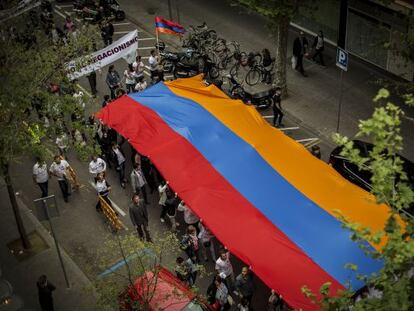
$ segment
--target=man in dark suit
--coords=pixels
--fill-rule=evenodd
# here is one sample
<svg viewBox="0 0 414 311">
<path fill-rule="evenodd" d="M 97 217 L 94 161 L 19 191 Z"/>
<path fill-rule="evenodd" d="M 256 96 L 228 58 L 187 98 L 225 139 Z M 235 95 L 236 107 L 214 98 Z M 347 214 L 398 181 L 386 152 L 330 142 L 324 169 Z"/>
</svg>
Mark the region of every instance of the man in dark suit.
<svg viewBox="0 0 414 311">
<path fill-rule="evenodd" d="M 135 193 L 132 198 L 132 202 L 129 207 L 129 211 L 130 217 L 132 223 L 136 229 L 141 239 L 144 239 L 144 234 L 145 232 L 145 237 L 148 242 L 152 242 L 148 226 L 148 214 L 146 206 L 143 200 Z"/>
<path fill-rule="evenodd" d="M 304 32 L 300 31 L 300 36 L 295 39 L 293 45 L 293 54 L 296 58 L 297 63 L 296 64 L 296 68 L 294 68 L 298 71 L 305 77 L 307 76 L 304 70 L 303 65 L 303 56 L 307 56 L 308 55 L 307 50 L 308 46 L 308 42 L 305 36 L 304 37 Z"/>
</svg>

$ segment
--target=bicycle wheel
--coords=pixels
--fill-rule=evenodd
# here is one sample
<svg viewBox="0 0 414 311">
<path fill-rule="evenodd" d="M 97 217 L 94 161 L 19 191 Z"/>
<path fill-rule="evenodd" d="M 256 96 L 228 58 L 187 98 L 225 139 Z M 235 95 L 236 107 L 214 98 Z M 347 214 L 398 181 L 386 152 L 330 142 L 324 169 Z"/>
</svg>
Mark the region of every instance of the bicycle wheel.
<svg viewBox="0 0 414 311">
<path fill-rule="evenodd" d="M 217 67 L 216 66 L 212 66 L 209 71 L 209 73 L 208 73 L 210 78 L 214 80 L 215 79 L 219 77 L 219 71 Z"/>
<path fill-rule="evenodd" d="M 225 49 L 226 45 L 226 40 L 221 38 L 219 38 L 212 43 L 212 44 L 214 51 L 223 51 L 221 50 Z"/>
<path fill-rule="evenodd" d="M 231 67 L 230 72 L 229 72 L 232 77 L 237 77 L 239 72 L 239 64 L 237 63 L 235 64 Z"/>
<path fill-rule="evenodd" d="M 174 69 L 174 65 L 170 60 L 166 59 L 162 59 L 160 63 L 160 66 L 162 66 L 164 73 L 171 73 Z"/>
<path fill-rule="evenodd" d="M 229 52 L 232 58 L 235 54 L 239 54 L 240 53 L 238 43 L 235 41 L 234 41 L 227 43 L 226 46 Z"/>
<path fill-rule="evenodd" d="M 206 30 L 205 37 L 205 38 L 211 41 L 213 41 L 217 39 L 217 34 L 215 30 L 208 30 L 207 32 Z"/>
<path fill-rule="evenodd" d="M 259 82 L 261 75 L 261 74 L 260 70 L 256 68 L 253 68 L 248 71 L 248 72 L 245 79 L 246 83 L 251 86 L 255 85 Z"/>
</svg>

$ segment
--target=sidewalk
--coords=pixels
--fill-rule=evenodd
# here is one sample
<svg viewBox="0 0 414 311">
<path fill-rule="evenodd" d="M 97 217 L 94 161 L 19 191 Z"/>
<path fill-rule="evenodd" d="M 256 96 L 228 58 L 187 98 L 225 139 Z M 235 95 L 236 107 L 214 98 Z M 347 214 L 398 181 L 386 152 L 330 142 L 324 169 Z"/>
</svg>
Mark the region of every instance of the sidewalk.
<svg viewBox="0 0 414 311">
<path fill-rule="evenodd" d="M 310 128 L 323 139 L 330 142 L 332 135 L 336 130 L 339 98 L 339 85 L 340 69 L 335 66 L 335 48 L 327 46 L 325 50 L 325 60 L 327 67 L 323 67 L 304 59 L 304 66 L 309 77 L 305 78 L 295 71 L 287 63 L 287 77 L 289 97 L 283 100 L 282 104 L 288 113 L 294 116 L 299 125 Z M 240 42 L 242 51 L 259 51 L 267 47 L 274 56 L 274 44 L 263 18 L 254 14 L 245 14 L 241 8 L 232 6 L 226 2 L 218 0 L 213 0 L 205 2 L 185 0 L 177 0 L 179 4 L 180 16 L 180 23 L 186 27 L 190 25 L 199 25 L 204 21 L 221 36 L 228 40 L 234 40 Z M 391 80 L 395 77 L 386 74 L 372 65 L 364 63 L 358 59 L 351 58 L 348 71 L 344 73 L 343 82 L 343 88 L 342 109 L 339 133 L 353 137 L 356 133 L 359 120 L 370 117 L 375 106 L 371 101 L 380 87 L 377 83 L 378 79 Z M 142 0 L 139 5 L 131 1 L 119 0 L 120 4 L 127 14 L 128 18 L 155 35 L 154 17 L 157 15 L 168 18 L 169 14 L 166 1 L 154 0 Z M 413 123 L 406 118 L 402 123 L 402 134 L 405 139 L 405 146 L 403 155 L 414 161 L 414 145 L 409 143 L 414 139 Z M 171 45 L 181 46 L 177 37 L 160 34 L 160 39 Z M 288 42 L 288 60 L 291 56 L 293 41 L 298 33 L 295 29 L 291 29 Z M 414 116 L 414 109 L 401 105 L 408 118 Z M 176 7 L 173 6 L 173 17 L 176 22 Z M 308 36 L 309 41 L 313 43 L 313 38 Z"/>
<path fill-rule="evenodd" d="M 61 252 L 71 288 L 67 289 L 62 270 L 59 263 L 55 246 L 52 236 L 46 230 L 37 219 L 35 215 L 18 199 L 24 224 L 28 234 L 34 232 L 40 237 L 39 241 L 43 240 L 47 248 L 30 257 L 20 261 L 9 251 L 8 244 L 19 237 L 17 230 L 13 213 L 8 198 L 7 190 L 3 182 L 1 182 L 0 189 L 0 197 L 3 198 L 0 213 L 0 217 L 2 221 L 0 228 L 0 260 L 2 273 L 2 277 L 12 284 L 15 294 L 23 298 L 25 308 L 32 310 L 40 310 L 36 285 L 37 279 L 41 274 L 46 274 L 48 278 L 57 288 L 53 294 L 56 311 L 89 311 L 93 310 L 95 303 L 92 291 L 87 290 L 91 284 L 85 275 L 62 248 Z"/>
</svg>

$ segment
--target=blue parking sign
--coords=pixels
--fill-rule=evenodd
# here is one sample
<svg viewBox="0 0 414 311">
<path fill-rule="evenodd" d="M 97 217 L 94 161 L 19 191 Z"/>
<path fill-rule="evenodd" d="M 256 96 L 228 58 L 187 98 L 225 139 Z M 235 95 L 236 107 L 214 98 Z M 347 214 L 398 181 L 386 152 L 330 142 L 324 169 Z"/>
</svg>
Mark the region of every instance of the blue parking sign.
<svg viewBox="0 0 414 311">
<path fill-rule="evenodd" d="M 347 52 L 343 49 L 338 47 L 337 50 L 336 61 L 336 65 L 340 68 L 345 71 L 347 71 L 348 63 L 348 52 Z"/>
</svg>

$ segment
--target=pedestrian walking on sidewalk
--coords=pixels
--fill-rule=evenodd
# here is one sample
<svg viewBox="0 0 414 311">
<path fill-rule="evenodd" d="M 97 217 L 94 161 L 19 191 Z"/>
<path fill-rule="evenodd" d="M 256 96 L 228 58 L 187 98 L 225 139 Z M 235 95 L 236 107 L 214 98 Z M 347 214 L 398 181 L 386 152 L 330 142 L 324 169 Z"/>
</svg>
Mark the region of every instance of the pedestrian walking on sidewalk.
<svg viewBox="0 0 414 311">
<path fill-rule="evenodd" d="M 101 36 L 105 46 L 112 44 L 113 40 L 112 38 L 114 33 L 114 27 L 110 21 L 106 20 L 104 20 L 101 25 L 100 30 L 101 28 Z"/>
<path fill-rule="evenodd" d="M 110 90 L 111 98 L 111 99 L 115 99 L 116 97 L 116 91 L 121 85 L 121 80 L 119 74 L 115 69 L 114 65 L 110 65 L 108 69 L 108 72 L 106 78 L 106 82 Z"/>
<path fill-rule="evenodd" d="M 159 186 L 158 185 L 159 199 L 159 203 L 158 203 L 161 207 L 160 221 L 163 223 L 164 222 L 165 222 L 166 211 L 166 207 L 165 203 L 167 199 L 168 183 L 170 182 L 162 180 Z"/>
<path fill-rule="evenodd" d="M 149 204 L 147 194 L 145 187 L 146 183 L 147 183 L 143 173 L 139 164 L 138 163 L 134 163 L 133 165 L 133 169 L 130 175 L 131 182 L 131 186 L 134 194 L 137 194 L 143 197 L 145 204 Z"/>
<path fill-rule="evenodd" d="M 206 262 L 208 261 L 207 252 L 208 248 L 210 251 L 211 257 L 214 262 L 216 261 L 216 258 L 214 244 L 212 240 L 215 236 L 200 222 L 198 223 L 199 231 L 198 237 L 203 246 L 202 249 L 202 253 L 203 257 Z"/>
<path fill-rule="evenodd" d="M 284 115 L 282 111 L 281 102 L 281 89 L 280 87 L 276 87 L 273 91 L 272 100 L 273 120 L 273 126 L 282 126 L 282 120 Z"/>
<path fill-rule="evenodd" d="M 232 264 L 231 265 L 230 258 L 230 252 L 225 249 L 221 249 L 219 253 L 219 257 L 216 262 L 215 269 L 222 279 L 225 280 L 226 284 L 227 284 L 229 289 L 233 290 L 235 281 Z"/>
<path fill-rule="evenodd" d="M 187 232 L 183 237 L 181 242 L 181 246 L 182 250 L 184 250 L 189 258 L 191 258 L 193 262 L 199 262 L 199 256 L 200 242 L 197 235 L 196 228 L 191 225 L 187 227 Z"/>
<path fill-rule="evenodd" d="M 138 194 L 134 194 L 132 198 L 132 202 L 129 208 L 129 213 L 131 221 L 138 233 L 139 236 L 143 241 L 145 233 L 145 238 L 147 242 L 152 242 L 150 235 L 148 224 L 148 214 L 146 206 L 144 202 Z"/>
<path fill-rule="evenodd" d="M 237 293 L 240 298 L 245 298 L 248 302 L 250 306 L 251 302 L 254 291 L 253 277 L 248 267 L 244 266 L 242 269 L 241 273 L 236 277 L 235 287 Z"/>
<path fill-rule="evenodd" d="M 126 159 L 124 154 L 120 147 L 117 145 L 115 141 L 112 142 L 112 147 L 113 157 L 115 161 L 116 165 L 116 171 L 118 172 L 121 186 L 123 188 L 125 188 L 126 183 L 125 174 L 125 161 Z"/>
<path fill-rule="evenodd" d="M 49 282 L 45 274 L 39 277 L 39 278 L 36 285 L 37 285 L 38 291 L 39 301 L 42 311 L 54 311 L 54 307 L 52 293 L 56 288 L 53 284 Z"/>
<path fill-rule="evenodd" d="M 184 214 L 184 221 L 188 227 L 189 226 L 191 225 L 193 226 L 197 229 L 197 233 L 199 232 L 198 227 L 199 218 L 198 218 L 184 202 L 185 201 L 181 201 L 178 206 L 177 210 L 180 211 L 182 211 Z"/>
<path fill-rule="evenodd" d="M 195 262 L 190 258 L 189 257 L 186 261 L 181 257 L 177 257 L 176 261 L 177 265 L 176 264 L 175 270 L 177 277 L 178 278 L 189 286 L 194 286 L 199 268 L 198 264 Z"/>
<path fill-rule="evenodd" d="M 216 276 L 215 283 L 216 287 L 216 291 L 215 298 L 219 308 L 217 309 L 220 311 L 224 311 L 228 310 L 232 307 L 231 306 L 229 302 L 229 297 L 231 297 L 229 294 L 229 290 L 220 276 Z"/>
<path fill-rule="evenodd" d="M 133 69 L 132 64 L 128 64 L 128 66 L 126 70 L 124 72 L 124 76 L 125 80 L 126 88 L 127 93 L 133 93 L 135 90 L 135 86 L 136 82 L 135 77 L 135 72 Z"/>
<path fill-rule="evenodd" d="M 144 91 L 147 87 L 147 83 L 144 77 L 145 76 L 141 76 L 137 78 L 137 82 L 134 88 L 135 93 L 136 92 L 139 92 Z"/>
<path fill-rule="evenodd" d="M 60 188 L 62 192 L 63 196 L 65 202 L 68 202 L 68 198 L 70 194 L 70 186 L 67 174 L 68 170 L 70 167 L 69 163 L 65 160 L 59 155 L 54 156 L 54 162 L 50 165 L 49 173 L 57 178 L 59 185 Z"/>
<path fill-rule="evenodd" d="M 143 62 L 142 63 L 142 58 L 139 54 L 136 58 L 136 60 L 132 65 L 135 72 L 136 83 L 137 83 L 139 78 L 144 76 L 144 72 L 145 66 Z"/>
<path fill-rule="evenodd" d="M 93 71 L 88 75 L 87 76 L 91 91 L 93 97 L 96 97 L 97 93 L 97 80 L 96 73 L 97 72 Z"/>
<path fill-rule="evenodd" d="M 94 155 L 90 158 L 92 159 L 90 163 L 89 164 L 89 172 L 96 178 L 98 174 L 102 173 L 105 174 L 106 168 L 106 163 L 102 158 L 98 157 L 95 155 Z"/>
<path fill-rule="evenodd" d="M 319 56 L 319 61 L 320 65 L 325 66 L 324 59 L 323 60 L 324 42 L 324 35 L 322 31 L 320 30 L 318 34 L 316 35 L 314 39 L 313 46 L 312 46 L 315 50 L 315 52 L 312 57 L 312 60 L 316 62 L 316 57 Z"/>
<path fill-rule="evenodd" d="M 177 193 L 173 194 L 172 193 L 171 191 L 167 190 L 167 198 L 165 202 L 166 215 L 167 215 L 170 222 L 172 231 L 175 231 L 179 224 L 176 220 L 176 212 L 179 200 L 177 196 Z"/>
<path fill-rule="evenodd" d="M 95 187 L 97 191 L 99 196 L 111 207 L 112 207 L 112 203 L 109 199 L 109 192 L 111 191 L 111 187 L 109 183 L 106 180 L 103 172 L 102 172 L 97 175 L 97 176 L 95 180 Z M 98 196 L 98 201 L 96 205 L 96 210 L 97 212 L 102 211 L 102 205 L 100 200 Z"/>
<path fill-rule="evenodd" d="M 155 50 L 151 50 L 149 59 L 148 59 L 150 70 L 151 76 L 151 80 L 154 81 L 155 79 L 156 76 L 157 78 L 159 71 L 159 64 L 160 60 L 158 54 L 157 56 Z"/>
<path fill-rule="evenodd" d="M 34 182 L 38 185 L 42 193 L 42 198 L 48 196 L 48 183 L 49 175 L 47 165 L 45 161 L 40 158 L 36 158 L 38 159 L 33 167 L 33 178 Z"/>
<path fill-rule="evenodd" d="M 300 31 L 300 36 L 295 39 L 293 45 L 293 55 L 296 59 L 296 68 L 294 68 L 298 71 L 305 77 L 307 76 L 304 70 L 303 63 L 303 58 L 304 56 L 308 56 L 308 50 L 307 52 L 308 46 L 308 41 L 305 36 L 303 31 Z"/>
</svg>

